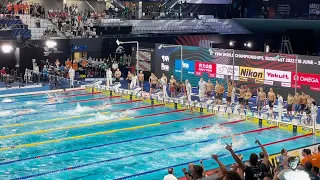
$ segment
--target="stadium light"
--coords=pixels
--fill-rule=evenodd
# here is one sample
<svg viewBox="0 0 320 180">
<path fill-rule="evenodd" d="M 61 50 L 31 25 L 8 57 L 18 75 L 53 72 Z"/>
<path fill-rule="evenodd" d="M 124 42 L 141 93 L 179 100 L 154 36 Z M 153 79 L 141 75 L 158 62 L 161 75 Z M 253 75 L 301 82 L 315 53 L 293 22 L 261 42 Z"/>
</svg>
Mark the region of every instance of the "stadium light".
<svg viewBox="0 0 320 180">
<path fill-rule="evenodd" d="M 234 47 L 234 46 L 236 42 L 237 41 L 230 41 L 229 44 L 230 47 Z"/>
<path fill-rule="evenodd" d="M 13 48 L 11 45 L 2 45 L 1 48 L 4 53 L 8 53 L 12 52 Z"/>
<path fill-rule="evenodd" d="M 117 39 L 116 42 L 118 46 L 122 44 L 136 44 L 137 46 L 136 61 L 137 61 L 136 66 L 136 71 L 138 75 L 139 73 L 139 42 L 137 41 L 131 41 L 123 42 Z"/>
<path fill-rule="evenodd" d="M 245 47 L 252 48 L 252 42 L 246 42 L 248 43 L 244 43 L 244 45 Z"/>
<path fill-rule="evenodd" d="M 58 45 L 57 44 L 55 41 L 49 40 L 47 41 L 46 42 L 46 46 L 49 48 L 54 48 Z"/>
</svg>

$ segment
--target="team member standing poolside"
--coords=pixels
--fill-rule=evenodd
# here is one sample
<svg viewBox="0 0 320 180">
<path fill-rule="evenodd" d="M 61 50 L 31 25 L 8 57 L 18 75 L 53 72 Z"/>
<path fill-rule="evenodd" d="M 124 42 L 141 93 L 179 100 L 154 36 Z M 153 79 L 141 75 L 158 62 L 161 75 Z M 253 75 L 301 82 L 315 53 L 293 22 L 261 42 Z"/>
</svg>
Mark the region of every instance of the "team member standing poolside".
<svg viewBox="0 0 320 180">
<path fill-rule="evenodd" d="M 220 104 L 222 104 L 223 93 L 224 95 L 225 89 L 223 84 L 219 84 L 218 93 L 218 104 L 222 105 Z"/>
<path fill-rule="evenodd" d="M 192 89 L 191 85 L 188 80 L 185 80 L 186 86 L 185 84 L 186 88 L 186 92 L 188 103 L 192 102 L 191 101 L 191 97 Z"/>
<path fill-rule="evenodd" d="M 204 78 L 200 78 L 200 81 L 198 82 L 199 90 L 199 97 L 200 101 L 203 101 L 205 96 L 206 84 L 206 82 L 202 79 Z"/>
<path fill-rule="evenodd" d="M 300 112 L 302 115 L 303 111 L 307 110 L 306 109 L 307 101 L 308 97 L 303 91 L 302 94 L 300 96 L 300 101 L 301 99 L 300 104 L 301 102 L 300 107 Z"/>
<path fill-rule="evenodd" d="M 235 100 L 236 90 L 234 81 L 232 81 L 232 87 L 231 100 L 231 104 L 234 104 L 235 102 Z"/>
<path fill-rule="evenodd" d="M 317 116 L 318 114 L 318 108 L 315 102 L 316 101 L 313 101 L 310 109 L 311 113 L 311 124 L 309 125 L 313 125 L 313 123 L 316 123 Z"/>
<path fill-rule="evenodd" d="M 240 105 L 241 105 L 241 108 L 245 108 L 243 106 L 243 102 L 246 91 L 245 87 L 242 85 L 241 84 L 240 88 L 236 88 L 239 92 L 239 96 L 238 100 Z"/>
<path fill-rule="evenodd" d="M 112 72 L 110 68 L 108 68 L 106 72 L 106 86 L 108 86 L 112 85 Z"/>
<path fill-rule="evenodd" d="M 257 96 L 258 100 L 258 112 L 260 112 L 265 105 L 266 95 L 266 94 L 261 86 L 258 91 L 258 88 L 257 91 L 258 98 Z"/>
<path fill-rule="evenodd" d="M 227 97 L 226 100 L 227 100 L 227 104 L 230 105 L 231 103 L 231 99 L 233 88 L 232 82 L 230 80 L 228 83 Z"/>
<path fill-rule="evenodd" d="M 287 113 L 291 116 L 292 116 L 292 112 L 293 108 L 294 98 L 291 93 L 289 93 L 287 99 Z"/>
<path fill-rule="evenodd" d="M 207 98 L 210 98 L 211 96 L 211 94 L 214 88 L 214 86 L 209 79 L 208 82 L 206 84 L 206 92 Z"/>
<path fill-rule="evenodd" d="M 129 71 L 126 79 L 128 82 L 128 89 L 131 89 L 130 84 L 131 86 L 132 76 L 132 75 L 130 71 Z"/>
<path fill-rule="evenodd" d="M 138 78 L 139 84 L 138 84 L 143 92 L 144 82 L 144 76 L 143 71 L 140 71 L 139 75 L 138 73 Z"/>
<path fill-rule="evenodd" d="M 167 91 L 167 87 L 168 81 L 167 83 L 167 78 L 163 72 L 161 79 L 160 80 L 162 87 L 163 93 L 163 97 L 168 97 Z"/>
<path fill-rule="evenodd" d="M 271 112 L 273 115 L 273 109 L 276 98 L 276 96 L 272 88 L 271 87 L 268 93 L 268 104 Z"/>
<path fill-rule="evenodd" d="M 74 82 L 75 72 L 73 68 L 71 66 L 68 73 L 69 74 L 70 82 L 70 88 L 73 87 L 74 87 Z"/>
<path fill-rule="evenodd" d="M 279 119 L 277 120 L 281 121 L 282 119 L 283 112 L 284 102 L 283 98 L 280 93 L 277 93 L 278 103 L 278 117 Z"/>
<path fill-rule="evenodd" d="M 251 94 L 250 88 L 247 88 L 246 93 L 245 91 L 243 102 L 244 106 L 246 106 L 246 109 L 249 110 L 250 110 L 249 105 L 249 100 L 252 96 L 252 92 Z"/>
<path fill-rule="evenodd" d="M 294 97 L 294 107 L 295 115 L 298 115 L 296 114 L 300 112 L 300 105 L 301 101 L 299 93 L 297 92 Z"/>
<path fill-rule="evenodd" d="M 121 72 L 119 69 L 117 69 L 114 74 L 115 78 L 115 82 L 120 82 Z"/>
<path fill-rule="evenodd" d="M 132 80 L 130 85 L 130 89 L 132 89 L 137 86 L 138 77 L 134 74 L 132 74 Z"/>
<path fill-rule="evenodd" d="M 170 86 L 169 88 L 170 90 L 171 98 L 175 98 L 176 96 L 175 91 L 176 93 L 176 80 L 175 80 L 173 75 L 171 75 L 171 78 L 169 82 Z"/>
<path fill-rule="evenodd" d="M 150 89 L 150 93 L 153 93 L 156 88 L 156 86 L 158 79 L 152 72 L 150 78 L 149 76 Z"/>
</svg>

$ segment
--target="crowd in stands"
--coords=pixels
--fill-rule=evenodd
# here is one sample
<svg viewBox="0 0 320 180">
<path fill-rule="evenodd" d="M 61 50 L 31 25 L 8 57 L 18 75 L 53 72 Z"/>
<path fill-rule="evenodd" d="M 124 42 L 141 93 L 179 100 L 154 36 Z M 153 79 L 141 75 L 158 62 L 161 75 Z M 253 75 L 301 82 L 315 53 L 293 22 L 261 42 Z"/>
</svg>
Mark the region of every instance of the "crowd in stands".
<svg viewBox="0 0 320 180">
<path fill-rule="evenodd" d="M 269 155 L 263 144 L 262 145 L 258 139 L 256 142 L 261 148 L 262 152 L 258 154 L 252 153 L 249 158 L 248 162 L 243 162 L 243 158 L 241 154 L 236 154 L 232 147 L 232 143 L 226 145 L 226 149 L 231 155 L 235 162 L 234 164 L 230 165 L 229 170 L 220 160 L 218 155 L 212 155 L 213 160 L 219 165 L 219 168 L 212 171 L 205 172 L 205 168 L 202 162 L 198 165 L 191 163 L 188 165 L 188 169 L 184 168 L 182 170 L 185 176 L 186 180 L 234 180 L 319 180 L 320 176 L 319 172 L 320 162 L 320 146 L 318 146 L 317 152 L 313 152 L 309 149 L 303 149 L 302 154 L 303 160 L 296 156 L 289 156 L 287 150 L 282 149 L 276 163 L 271 163 L 269 160 Z M 164 180 L 178 180 L 174 175 L 174 169 L 169 167 L 168 174 L 164 178 Z"/>
</svg>

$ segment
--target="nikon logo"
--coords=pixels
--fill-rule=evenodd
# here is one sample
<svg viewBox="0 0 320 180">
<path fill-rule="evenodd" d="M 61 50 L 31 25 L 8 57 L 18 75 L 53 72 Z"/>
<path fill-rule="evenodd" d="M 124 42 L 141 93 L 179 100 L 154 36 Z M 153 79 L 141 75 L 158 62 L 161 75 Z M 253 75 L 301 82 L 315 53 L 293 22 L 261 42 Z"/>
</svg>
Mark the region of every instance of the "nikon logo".
<svg viewBox="0 0 320 180">
<path fill-rule="evenodd" d="M 241 67 L 240 72 L 240 76 L 252 78 L 259 79 L 263 79 L 264 77 L 264 70 L 262 69 L 251 68 L 247 68 Z"/>
</svg>

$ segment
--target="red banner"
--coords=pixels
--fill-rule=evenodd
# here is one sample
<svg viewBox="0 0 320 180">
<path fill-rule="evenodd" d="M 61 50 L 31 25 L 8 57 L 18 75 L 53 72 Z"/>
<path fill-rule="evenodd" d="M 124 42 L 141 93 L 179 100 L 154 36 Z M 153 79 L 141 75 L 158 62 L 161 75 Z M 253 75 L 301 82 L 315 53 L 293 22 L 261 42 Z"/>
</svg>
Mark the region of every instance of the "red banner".
<svg viewBox="0 0 320 180">
<path fill-rule="evenodd" d="M 212 63 L 204 62 L 200 62 L 196 61 L 195 64 L 195 75 L 200 76 L 202 76 L 202 73 L 208 73 L 208 76 L 211 77 L 215 77 L 216 75 L 216 64 Z"/>
<path fill-rule="evenodd" d="M 320 75 L 316 74 L 298 73 L 300 72 L 298 72 L 297 76 L 295 72 L 292 72 L 292 76 L 291 81 L 292 79 L 292 84 L 295 85 L 295 81 L 297 80 L 297 85 L 308 85 L 313 86 L 315 87 L 320 86 Z"/>
</svg>

